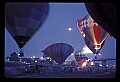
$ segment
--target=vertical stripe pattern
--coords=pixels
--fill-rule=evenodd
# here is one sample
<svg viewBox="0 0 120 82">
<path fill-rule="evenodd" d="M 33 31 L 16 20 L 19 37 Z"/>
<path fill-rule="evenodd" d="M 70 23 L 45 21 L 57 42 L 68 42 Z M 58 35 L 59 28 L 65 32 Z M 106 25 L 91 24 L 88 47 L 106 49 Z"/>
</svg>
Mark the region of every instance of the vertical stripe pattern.
<svg viewBox="0 0 120 82">
<path fill-rule="evenodd" d="M 77 21 L 77 25 L 78 29 L 82 29 L 84 34 L 85 34 L 85 38 L 90 41 L 90 44 L 91 42 L 93 46 L 94 44 L 94 48 L 99 49 L 100 49 L 102 44 L 106 39 L 109 35 L 107 31 L 106 31 L 99 25 L 94 21 L 90 15 L 86 15 L 84 18 Z"/>
<path fill-rule="evenodd" d="M 42 51 L 44 54 L 48 55 L 53 59 L 59 64 L 61 64 L 65 61 L 67 57 L 73 53 L 74 49 L 72 46 L 66 43 L 55 43 L 51 45 L 46 48 Z"/>
</svg>

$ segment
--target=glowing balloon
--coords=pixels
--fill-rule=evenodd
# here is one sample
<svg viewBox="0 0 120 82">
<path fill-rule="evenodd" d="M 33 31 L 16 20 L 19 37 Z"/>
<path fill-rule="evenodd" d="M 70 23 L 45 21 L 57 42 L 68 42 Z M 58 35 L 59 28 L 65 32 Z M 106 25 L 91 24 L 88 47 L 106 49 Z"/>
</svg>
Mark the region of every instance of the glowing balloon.
<svg viewBox="0 0 120 82">
<path fill-rule="evenodd" d="M 93 52 L 93 53 L 97 54 L 102 47 L 101 45 L 104 44 L 105 41 L 109 34 L 99 25 L 92 19 L 90 15 L 86 15 L 84 18 L 77 21 L 77 26 L 79 30 L 82 30 L 82 32 L 80 31 L 83 36 L 84 34 L 85 42 L 86 43 L 88 44 L 86 44 Z"/>
<path fill-rule="evenodd" d="M 61 64 L 65 61 L 67 57 L 73 53 L 74 49 L 72 46 L 66 43 L 55 43 L 51 45 L 46 48 L 42 51 L 40 51 L 47 55 L 51 57 L 53 59 L 59 64 Z"/>
<path fill-rule="evenodd" d="M 79 65 L 79 66 L 83 66 L 81 65 L 88 59 L 83 52 L 83 50 L 79 51 L 76 51 L 74 56 Z"/>
<path fill-rule="evenodd" d="M 98 54 L 102 48 L 105 42 L 105 41 L 101 44 L 99 49 L 95 49 L 94 43 L 93 45 L 87 38 L 83 38 L 85 39 L 85 42 L 87 46 L 93 53 L 94 54 Z M 98 47 L 99 47 L 99 46 L 98 45 Z"/>
</svg>

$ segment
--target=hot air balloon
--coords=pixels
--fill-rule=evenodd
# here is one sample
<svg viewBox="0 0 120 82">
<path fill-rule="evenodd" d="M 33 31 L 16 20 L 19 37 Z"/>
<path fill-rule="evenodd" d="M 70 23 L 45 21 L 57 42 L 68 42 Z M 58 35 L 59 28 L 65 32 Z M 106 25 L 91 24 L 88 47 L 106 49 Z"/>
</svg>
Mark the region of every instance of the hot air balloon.
<svg viewBox="0 0 120 82">
<path fill-rule="evenodd" d="M 99 25 L 94 21 L 90 15 L 86 15 L 82 20 L 81 18 L 82 22 L 79 20 L 77 21 L 77 25 L 78 29 L 82 29 L 83 33 L 82 36 L 84 33 L 85 36 L 84 37 L 86 45 L 91 49 L 91 52 L 92 50 L 94 54 L 100 53 L 99 52 L 99 51 L 102 47 L 106 39 L 109 35 L 107 31 L 105 30 Z"/>
<path fill-rule="evenodd" d="M 84 38 L 85 40 L 85 42 L 87 46 L 93 53 L 94 54 L 98 54 L 102 48 L 105 42 L 105 41 L 101 44 L 101 48 L 97 49 L 95 49 L 93 44 L 86 38 Z"/>
<path fill-rule="evenodd" d="M 82 65 L 87 59 L 88 61 L 88 59 L 83 52 L 83 50 L 79 51 L 76 51 L 74 56 L 75 56 L 76 61 L 77 61 L 79 66 L 83 66 Z"/>
<path fill-rule="evenodd" d="M 43 24 L 45 21 L 47 17 L 49 9 L 49 4 L 47 3 L 25 3 L 18 2 L 14 3 L 6 3 L 5 8 L 5 24 L 8 31 L 14 39 L 18 45 L 21 50 L 23 47 L 28 41 L 35 33 Z M 23 53 L 22 50 L 20 53 L 24 54 Z"/>
<path fill-rule="evenodd" d="M 109 34 L 115 38 L 116 38 L 116 7 L 115 3 L 85 3 L 85 6 L 88 12 L 91 16 L 98 24 L 102 26 L 102 28 L 106 30 Z"/>
<path fill-rule="evenodd" d="M 85 36 L 85 34 L 83 30 L 80 25 L 81 24 L 83 19 L 82 18 L 78 20 L 77 21 L 77 27 L 79 31 L 82 35 L 84 38 Z"/>
<path fill-rule="evenodd" d="M 40 51 L 47 55 L 51 57 L 53 59 L 59 64 L 61 64 L 65 61 L 67 57 L 73 53 L 74 49 L 72 46 L 66 43 L 55 43 L 51 45 L 46 48 L 42 51 Z"/>
</svg>

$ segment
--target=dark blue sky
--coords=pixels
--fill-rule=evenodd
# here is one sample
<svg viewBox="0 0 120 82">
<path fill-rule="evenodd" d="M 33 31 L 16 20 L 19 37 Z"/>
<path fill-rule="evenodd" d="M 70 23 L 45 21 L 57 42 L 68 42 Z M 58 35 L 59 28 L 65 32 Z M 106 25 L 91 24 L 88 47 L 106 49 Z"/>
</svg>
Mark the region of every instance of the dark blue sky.
<svg viewBox="0 0 120 82">
<path fill-rule="evenodd" d="M 50 9 L 48 17 L 42 26 L 31 38 L 26 44 L 23 48 L 24 54 L 25 52 L 25 57 L 29 57 L 33 56 L 40 57 L 44 54 L 41 51 L 45 49 L 48 46 L 54 43 L 59 42 L 64 42 L 69 44 L 73 46 L 74 48 L 74 52 L 78 50 L 81 50 L 85 44 L 83 37 L 79 31 L 78 30 L 76 26 L 76 21 L 81 18 L 82 18 L 88 14 L 88 13 L 85 7 L 84 3 L 50 3 Z M 108 36 L 104 45 L 100 52 L 102 58 L 103 57 L 116 58 L 116 39 L 114 37 Z M 19 53 L 20 50 L 16 42 L 15 41 L 8 32 L 8 31 L 5 30 L 5 57 L 10 55 L 13 52 Z M 85 54 L 89 56 L 89 57 L 93 57 L 95 55 L 91 54 Z M 72 56 L 70 56 L 66 59 L 74 59 L 74 57 Z M 71 27 L 72 29 L 72 31 L 68 31 L 67 28 L 68 28 Z"/>
</svg>

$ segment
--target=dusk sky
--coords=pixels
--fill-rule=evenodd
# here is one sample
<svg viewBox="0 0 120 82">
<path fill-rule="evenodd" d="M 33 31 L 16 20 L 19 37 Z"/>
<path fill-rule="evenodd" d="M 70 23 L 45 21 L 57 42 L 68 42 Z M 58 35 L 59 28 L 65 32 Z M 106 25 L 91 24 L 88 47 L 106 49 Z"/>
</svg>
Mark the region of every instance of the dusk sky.
<svg viewBox="0 0 120 82">
<path fill-rule="evenodd" d="M 67 43 L 74 47 L 74 53 L 78 50 L 82 50 L 85 44 L 83 37 L 79 31 L 76 25 L 77 20 L 86 16 L 88 13 L 85 7 L 84 3 L 48 3 L 50 4 L 50 8 L 48 16 L 46 20 L 39 30 L 37 31 L 25 45 L 23 48 L 24 54 L 25 54 L 24 57 L 32 57 L 30 56 L 42 57 L 44 53 L 40 52 L 50 45 L 54 43 L 62 42 L 63 43 Z M 108 36 L 103 47 L 100 52 L 100 57 L 115 58 L 116 58 L 116 39 L 114 37 Z M 7 30 L 5 28 L 5 57 L 10 55 L 12 52 L 16 52 L 18 54 L 20 50 L 17 44 L 10 34 L 9 34 Z M 70 56 L 66 59 L 71 60 L 71 59 L 73 60 L 75 59 L 74 56 Z M 94 57 L 94 54 L 90 53 L 85 55 L 88 55 L 90 57 Z M 70 27 L 73 29 L 70 31 L 67 30 L 69 29 L 66 29 Z"/>
</svg>

